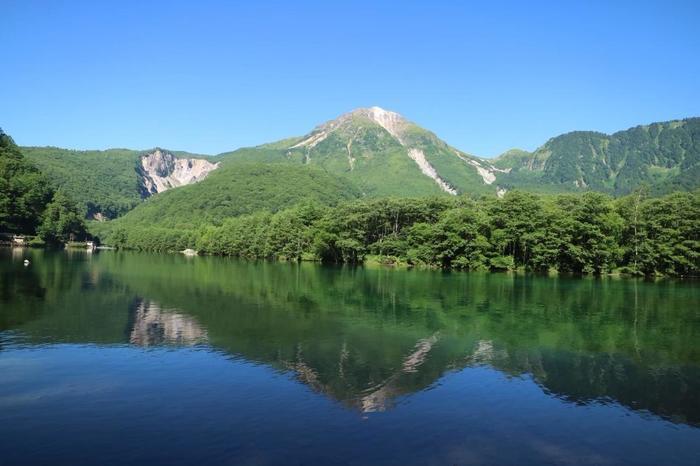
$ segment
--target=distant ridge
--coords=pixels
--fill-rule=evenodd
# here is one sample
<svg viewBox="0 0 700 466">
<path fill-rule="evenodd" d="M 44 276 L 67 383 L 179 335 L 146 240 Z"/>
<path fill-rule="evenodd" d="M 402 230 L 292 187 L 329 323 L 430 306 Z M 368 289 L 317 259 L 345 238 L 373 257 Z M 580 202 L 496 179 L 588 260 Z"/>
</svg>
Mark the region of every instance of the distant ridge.
<svg viewBox="0 0 700 466">
<path fill-rule="evenodd" d="M 652 194 L 661 194 L 675 190 L 692 190 L 700 187 L 700 118 L 690 118 L 637 126 L 611 135 L 589 131 L 575 131 L 552 138 L 533 152 L 512 149 L 493 159 L 484 159 L 454 148 L 430 131 L 421 127 L 398 113 L 375 106 L 356 109 L 319 125 L 304 135 L 212 156 L 198 156 L 184 152 L 162 150 L 176 159 L 188 159 L 193 166 L 191 175 L 188 161 L 178 173 L 177 180 L 163 181 L 163 186 L 173 187 L 184 183 L 184 178 L 201 181 L 202 189 L 206 190 L 208 181 L 201 179 L 213 168 L 239 162 L 262 164 L 289 164 L 318 169 L 352 185 L 359 195 L 367 197 L 463 195 L 478 196 L 502 196 L 505 192 L 516 189 L 537 192 L 577 192 L 593 190 L 621 196 L 642 185 L 648 186 Z M 156 152 L 119 149 L 100 151 L 74 151 L 51 147 L 23 147 L 23 154 L 83 206 L 87 217 L 114 218 L 122 215 L 140 204 L 143 198 L 160 190 L 143 175 L 142 158 Z M 289 186 L 291 190 L 304 190 L 309 187 Z"/>
<path fill-rule="evenodd" d="M 590 131 L 575 131 L 552 138 L 534 152 L 505 153 L 493 161 L 498 167 L 511 168 L 511 172 L 498 180 L 507 186 L 531 188 L 535 185 L 556 187 L 569 190 L 593 190 L 617 194 L 627 194 L 643 183 L 659 193 L 675 190 L 691 190 L 700 186 L 700 117 L 641 125 L 609 135 Z"/>
</svg>

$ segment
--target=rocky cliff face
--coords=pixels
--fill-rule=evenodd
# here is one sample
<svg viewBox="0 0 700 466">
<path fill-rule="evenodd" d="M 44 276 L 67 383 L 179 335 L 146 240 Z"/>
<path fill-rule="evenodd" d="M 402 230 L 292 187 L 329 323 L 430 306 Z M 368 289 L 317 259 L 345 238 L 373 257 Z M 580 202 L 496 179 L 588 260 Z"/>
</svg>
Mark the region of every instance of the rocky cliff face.
<svg viewBox="0 0 700 466">
<path fill-rule="evenodd" d="M 151 195 L 165 191 L 171 188 L 191 184 L 202 180 L 212 171 L 219 167 L 219 163 L 212 163 L 204 159 L 186 158 L 177 158 L 172 153 L 159 149 L 155 150 L 142 156 L 138 168 L 141 180 L 141 187 L 142 197 L 147 197 Z"/>
</svg>

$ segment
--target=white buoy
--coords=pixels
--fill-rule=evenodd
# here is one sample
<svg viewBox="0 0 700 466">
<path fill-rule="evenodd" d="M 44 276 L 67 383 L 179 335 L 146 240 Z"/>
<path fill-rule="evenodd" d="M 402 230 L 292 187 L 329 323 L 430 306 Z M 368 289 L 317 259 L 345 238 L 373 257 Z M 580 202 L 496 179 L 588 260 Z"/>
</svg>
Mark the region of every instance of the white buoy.
<svg viewBox="0 0 700 466">
<path fill-rule="evenodd" d="M 25 259 L 24 262 L 24 266 L 28 266 L 30 263 L 31 262 L 27 259 Z"/>
</svg>

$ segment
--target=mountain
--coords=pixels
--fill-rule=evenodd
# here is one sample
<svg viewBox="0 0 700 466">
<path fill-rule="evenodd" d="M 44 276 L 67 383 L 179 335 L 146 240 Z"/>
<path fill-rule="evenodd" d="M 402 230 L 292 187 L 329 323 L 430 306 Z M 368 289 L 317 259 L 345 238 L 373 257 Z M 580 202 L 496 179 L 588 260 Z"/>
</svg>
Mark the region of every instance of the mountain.
<svg viewBox="0 0 700 466">
<path fill-rule="evenodd" d="M 172 152 L 158 148 L 147 151 L 139 151 L 124 149 L 111 149 L 103 151 L 81 151 L 69 150 L 53 147 L 22 147 L 22 152 L 27 159 L 41 170 L 55 185 L 60 186 L 83 208 L 86 217 L 98 219 L 113 218 L 122 215 L 135 207 L 145 198 L 172 187 L 188 184 L 202 179 L 211 171 L 218 167 L 218 163 L 209 162 L 206 157 L 182 152 Z"/>
<path fill-rule="evenodd" d="M 514 148 L 494 159 L 484 159 L 455 149 L 430 132 L 396 113 L 376 107 L 358 109 L 318 126 L 306 135 L 220 155 L 225 159 L 293 163 L 319 166 L 330 172 L 346 177 L 355 183 L 366 196 L 419 196 L 440 194 L 501 195 L 511 189 L 521 189 L 538 192 L 601 191 L 616 195 L 626 194 L 642 184 L 649 185 L 656 194 L 693 189 L 700 186 L 700 117 L 639 126 L 610 135 L 587 131 L 577 131 L 554 137 L 532 153 Z"/>
<path fill-rule="evenodd" d="M 302 169 L 315 169 L 326 173 L 342 189 L 338 196 L 343 197 L 351 185 L 359 196 L 371 197 L 452 195 L 493 196 L 515 189 L 537 192 L 553 192 L 600 191 L 616 195 L 626 194 L 642 184 L 648 185 L 653 195 L 679 190 L 691 190 L 700 186 L 700 118 L 696 118 L 649 124 L 608 135 L 596 132 L 578 131 L 554 137 L 533 152 L 513 149 L 494 159 L 480 158 L 452 147 L 432 133 L 396 113 L 377 107 L 357 109 L 318 126 L 304 135 L 212 156 L 207 156 L 156 149 L 145 151 L 114 149 L 103 151 L 74 151 L 50 147 L 25 147 L 21 149 L 26 158 L 81 205 L 88 218 L 105 219 L 124 215 L 149 197 L 168 189 L 200 181 L 231 164 L 243 162 L 293 166 Z M 202 187 L 202 193 L 219 190 L 239 193 L 237 186 L 225 186 L 225 178 L 216 178 L 216 188 Z M 259 196 L 277 199 L 277 187 L 266 181 L 262 184 L 274 191 L 258 192 Z M 294 185 L 285 188 L 307 194 L 312 187 Z M 325 185 L 319 198 L 330 198 Z M 233 173 L 227 171 L 230 182 L 234 182 Z M 182 209 L 189 209 L 183 197 Z M 202 208 L 213 208 L 213 201 Z M 250 210 L 236 207 L 235 212 Z M 316 171 L 309 178 L 319 178 Z M 268 203 L 273 209 L 281 207 Z M 284 185 L 284 178 L 276 182 Z"/>
<path fill-rule="evenodd" d="M 700 117 L 639 126 L 609 135 L 603 133 L 587 131 L 577 131 L 561 135 L 551 139 L 533 153 L 509 151 L 493 161 L 494 165 L 510 172 L 497 174 L 497 183 L 508 188 L 534 188 L 560 190 L 592 190 L 606 192 L 617 195 L 627 194 L 642 184 L 648 184 L 655 193 L 694 189 L 700 186 Z"/>
<path fill-rule="evenodd" d="M 227 159 L 293 163 L 321 167 L 331 173 L 347 177 L 359 187 L 365 196 L 416 196 L 444 194 L 496 194 L 496 188 L 493 184 L 500 169 L 488 161 L 457 150 L 438 138 L 435 134 L 409 121 L 399 114 L 376 107 L 358 109 L 318 126 L 307 135 L 221 155 Z"/>
<path fill-rule="evenodd" d="M 220 224 L 223 219 L 263 210 L 274 211 L 306 201 L 313 201 L 330 206 L 344 200 L 356 199 L 360 194 L 356 187 L 344 178 L 330 174 L 320 168 L 281 164 L 267 164 L 231 160 L 210 173 L 203 182 L 170 190 L 147 199 L 121 218 L 108 223 L 113 226 L 144 227 L 190 228 L 205 224 Z"/>
<path fill-rule="evenodd" d="M 527 166 L 532 156 L 530 152 L 520 149 L 514 148 L 505 152 L 496 158 L 490 161 L 497 167 L 502 169 L 506 172 L 508 172 L 514 168 L 519 168 Z"/>
</svg>

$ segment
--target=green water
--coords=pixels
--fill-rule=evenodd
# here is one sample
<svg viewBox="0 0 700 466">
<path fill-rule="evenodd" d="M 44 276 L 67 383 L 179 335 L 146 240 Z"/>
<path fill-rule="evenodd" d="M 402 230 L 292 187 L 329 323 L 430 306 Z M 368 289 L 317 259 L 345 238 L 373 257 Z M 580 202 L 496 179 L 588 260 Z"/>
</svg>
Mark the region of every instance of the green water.
<svg viewBox="0 0 700 466">
<path fill-rule="evenodd" d="M 264 464 L 469 464 L 474 463 L 551 464 L 695 464 L 700 456 L 700 287 L 697 282 L 434 272 L 430 271 L 323 267 L 313 264 L 253 263 L 216 258 L 98 252 L 0 251 L 0 443 L 7 464 L 119 464 L 124 463 L 181 464 L 222 462 Z"/>
</svg>

